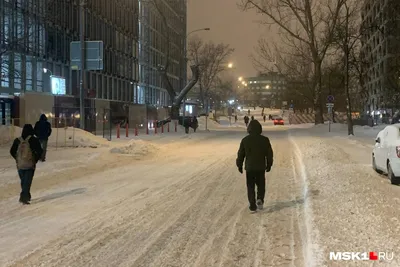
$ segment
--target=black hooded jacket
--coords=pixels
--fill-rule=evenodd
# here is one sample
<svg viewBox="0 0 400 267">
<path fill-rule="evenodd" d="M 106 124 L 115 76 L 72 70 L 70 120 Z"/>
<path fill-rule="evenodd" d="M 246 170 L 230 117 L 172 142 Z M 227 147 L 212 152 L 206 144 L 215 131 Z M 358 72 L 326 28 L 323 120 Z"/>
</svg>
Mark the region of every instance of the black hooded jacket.
<svg viewBox="0 0 400 267">
<path fill-rule="evenodd" d="M 24 141 L 28 136 L 32 136 L 29 140 L 30 147 L 32 151 L 35 162 L 38 162 L 43 152 L 43 150 L 39 141 L 34 135 L 35 133 L 33 128 L 31 124 L 25 124 L 23 128 L 21 136 Z M 19 138 L 16 138 L 14 141 L 10 151 L 11 156 L 15 159 L 17 158 L 17 153 L 20 142 Z"/>
<path fill-rule="evenodd" d="M 34 129 L 35 133 L 39 140 L 48 140 L 48 139 L 52 132 L 51 125 L 48 121 L 46 115 L 44 114 L 42 114 L 38 122 L 36 122 Z"/>
<path fill-rule="evenodd" d="M 245 171 L 264 171 L 268 168 L 271 168 L 273 164 L 273 151 L 270 142 L 269 138 L 261 135 L 262 131 L 262 127 L 258 120 L 252 120 L 249 125 L 247 129 L 249 135 L 242 139 L 238 152 L 236 163 L 238 168 L 242 168 L 245 159 Z"/>
</svg>

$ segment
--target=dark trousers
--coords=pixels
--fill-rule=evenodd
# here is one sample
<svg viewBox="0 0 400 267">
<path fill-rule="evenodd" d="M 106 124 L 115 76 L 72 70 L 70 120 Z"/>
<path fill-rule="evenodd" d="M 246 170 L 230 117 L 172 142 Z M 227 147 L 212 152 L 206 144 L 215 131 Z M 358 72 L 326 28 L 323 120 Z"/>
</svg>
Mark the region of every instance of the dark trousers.
<svg viewBox="0 0 400 267">
<path fill-rule="evenodd" d="M 257 209 L 256 203 L 256 199 L 261 199 L 264 204 L 265 190 L 265 171 L 247 171 L 246 174 L 247 186 L 248 196 L 248 200 L 250 205 L 250 209 L 254 210 Z M 256 185 L 257 187 L 257 194 L 256 196 L 255 189 Z"/>
<path fill-rule="evenodd" d="M 47 159 L 46 158 L 47 148 L 48 140 L 40 140 L 41 145 L 43 150 L 43 152 L 40 159 L 43 160 Z"/>
<path fill-rule="evenodd" d="M 21 183 L 21 187 L 20 200 L 23 201 L 30 201 L 31 199 L 30 189 L 31 187 L 34 174 L 35 170 L 33 169 L 21 170 L 21 168 L 18 172 L 20 179 Z"/>
</svg>

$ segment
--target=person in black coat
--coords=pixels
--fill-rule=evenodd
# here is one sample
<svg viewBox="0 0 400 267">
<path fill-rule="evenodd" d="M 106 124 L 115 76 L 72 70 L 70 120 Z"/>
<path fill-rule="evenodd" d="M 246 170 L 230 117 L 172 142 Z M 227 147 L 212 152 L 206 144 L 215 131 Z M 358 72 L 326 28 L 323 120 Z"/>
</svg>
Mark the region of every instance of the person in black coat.
<svg viewBox="0 0 400 267">
<path fill-rule="evenodd" d="M 243 163 L 245 163 L 248 197 L 250 211 L 255 212 L 259 209 L 263 209 L 265 193 L 265 172 L 270 172 L 273 164 L 273 150 L 269 138 L 262 135 L 262 126 L 257 120 L 253 120 L 249 123 L 248 130 L 249 135 L 248 135 L 242 139 L 238 152 L 236 162 L 237 167 L 240 173 L 243 173 Z M 255 190 L 256 185 L 257 187 L 257 195 L 256 197 Z"/>
<path fill-rule="evenodd" d="M 249 122 L 249 118 L 246 114 L 246 116 L 244 116 L 244 122 L 247 128 Z"/>
<path fill-rule="evenodd" d="M 11 156 L 16 160 L 18 172 L 21 182 L 21 190 L 19 202 L 26 204 L 30 204 L 31 197 L 30 190 L 37 163 L 41 157 L 43 150 L 41 145 L 38 139 L 34 136 L 35 132 L 31 124 L 25 124 L 22 131 L 21 137 L 15 139 L 10 150 Z"/>
<path fill-rule="evenodd" d="M 42 114 L 38 122 L 36 122 L 34 129 L 35 133 L 39 140 L 42 146 L 43 152 L 41 156 L 41 160 L 44 162 L 46 159 L 47 148 L 48 140 L 52 132 L 51 125 L 48 121 L 48 120 L 45 114 Z"/>
</svg>

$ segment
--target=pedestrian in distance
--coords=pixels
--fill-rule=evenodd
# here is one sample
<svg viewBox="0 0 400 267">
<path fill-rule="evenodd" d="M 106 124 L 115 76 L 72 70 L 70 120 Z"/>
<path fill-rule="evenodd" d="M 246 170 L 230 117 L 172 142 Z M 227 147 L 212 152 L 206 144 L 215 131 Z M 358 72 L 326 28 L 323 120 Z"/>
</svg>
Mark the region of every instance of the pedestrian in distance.
<svg viewBox="0 0 400 267">
<path fill-rule="evenodd" d="M 43 153 L 40 158 L 43 163 L 46 159 L 47 150 L 48 140 L 51 135 L 52 131 L 51 124 L 49 123 L 47 118 L 45 114 L 41 114 L 39 121 L 36 122 L 34 129 L 35 133 L 39 140 L 41 144 L 43 151 Z"/>
<path fill-rule="evenodd" d="M 31 198 L 30 190 L 37 163 L 42 156 L 43 150 L 41 145 L 38 139 L 34 136 L 35 132 L 31 124 L 25 124 L 22 131 L 21 137 L 15 139 L 10 150 L 10 154 L 16 161 L 17 168 L 19 177 L 21 182 L 21 191 L 20 195 L 19 202 L 25 204 L 30 204 Z"/>
<path fill-rule="evenodd" d="M 240 146 L 237 155 L 236 164 L 240 173 L 243 173 L 243 163 L 245 164 L 247 191 L 249 204 L 249 208 L 252 213 L 263 209 L 265 193 L 265 172 L 270 172 L 273 164 L 273 150 L 269 138 L 262 135 L 262 127 L 259 121 L 254 120 L 250 122 L 247 130 L 249 134 L 241 140 Z M 254 192 L 257 185 L 257 194 Z"/>
<path fill-rule="evenodd" d="M 247 128 L 249 121 L 249 117 L 247 115 L 244 117 L 244 121 Z"/>
<path fill-rule="evenodd" d="M 263 115 L 263 119 L 265 123 L 266 121 L 266 115 Z"/>
<path fill-rule="evenodd" d="M 251 121 L 255 120 L 254 119 L 254 116 L 251 116 Z"/>
</svg>

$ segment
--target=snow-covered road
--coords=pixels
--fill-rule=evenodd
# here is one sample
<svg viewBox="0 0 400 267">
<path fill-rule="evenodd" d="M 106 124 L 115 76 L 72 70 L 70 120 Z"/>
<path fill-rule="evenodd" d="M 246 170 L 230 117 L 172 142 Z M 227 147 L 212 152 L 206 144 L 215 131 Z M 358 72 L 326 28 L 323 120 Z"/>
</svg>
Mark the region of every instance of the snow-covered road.
<svg viewBox="0 0 400 267">
<path fill-rule="evenodd" d="M 243 128 L 228 128 L 177 139 L 163 145 L 159 139 L 155 144 L 158 151 L 140 159 L 109 152 L 105 147 L 88 154 L 89 149 L 77 150 L 77 158 L 88 157 L 87 165 L 64 169 L 53 178 L 41 171 L 35 179 L 32 190 L 33 200 L 31 206 L 21 206 L 17 203 L 18 185 L 7 183 L 0 186 L 0 266 L 58 266 L 95 267 L 124 266 L 239 266 L 366 266 L 364 262 L 335 262 L 329 260 L 329 251 L 381 251 L 394 252 L 395 259 L 388 263 L 381 263 L 377 266 L 400 266 L 396 258 L 400 258 L 399 225 L 399 187 L 392 186 L 359 161 L 354 160 L 342 147 L 343 140 L 336 141 L 314 134 L 311 129 L 296 129 L 289 132 L 286 127 L 275 127 L 267 125 L 264 129 L 266 135 L 270 137 L 275 154 L 273 170 L 267 174 L 267 197 L 264 211 L 251 215 L 248 210 L 244 175 L 240 174 L 235 167 L 235 159 L 240 140 L 246 134 Z"/>
</svg>

